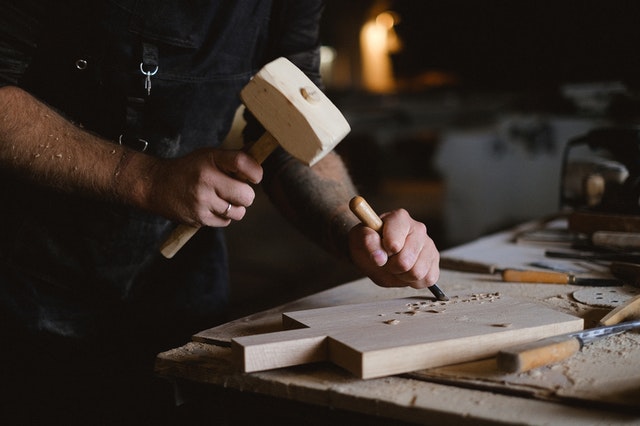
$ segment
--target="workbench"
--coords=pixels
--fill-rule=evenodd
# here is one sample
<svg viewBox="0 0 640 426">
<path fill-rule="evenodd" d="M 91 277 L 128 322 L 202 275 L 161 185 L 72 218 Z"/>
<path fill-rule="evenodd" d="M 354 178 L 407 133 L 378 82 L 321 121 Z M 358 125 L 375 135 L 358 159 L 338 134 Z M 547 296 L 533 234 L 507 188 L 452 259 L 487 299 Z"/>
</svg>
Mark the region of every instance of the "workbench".
<svg viewBox="0 0 640 426">
<path fill-rule="evenodd" d="M 242 404 L 245 416 L 265 418 L 269 413 L 258 414 L 259 402 L 280 411 L 288 409 L 291 423 L 324 424 L 330 421 L 369 424 L 399 424 L 403 423 L 472 425 L 485 424 L 640 424 L 640 332 L 630 332 L 594 341 L 571 358 L 560 363 L 517 374 L 499 373 L 494 358 L 386 377 L 363 380 L 332 364 L 324 362 L 252 373 L 241 373 L 233 357 L 230 344 L 232 338 L 281 330 L 281 313 L 314 308 L 428 295 L 428 291 L 408 288 L 381 288 L 363 278 L 198 333 L 186 345 L 158 354 L 156 362 L 156 374 L 175 383 L 180 392 L 197 400 L 206 407 L 233 407 L 232 403 L 216 401 L 223 394 L 250 400 Z M 532 302 L 583 318 L 585 328 L 593 327 L 611 308 L 576 301 L 573 294 L 586 288 L 574 285 L 506 283 L 499 276 L 442 269 L 438 286 L 449 296 L 472 293 L 496 293 Z M 532 224 L 495 234 L 443 252 L 441 256 L 452 256 L 495 263 L 502 267 L 521 267 L 535 260 L 546 261 L 544 245 L 515 243 L 514 236 Z M 631 297 L 639 292 L 636 287 L 616 287 L 618 293 Z M 241 409 L 230 416 L 244 417 Z M 612 288 L 600 288 L 604 293 Z"/>
</svg>

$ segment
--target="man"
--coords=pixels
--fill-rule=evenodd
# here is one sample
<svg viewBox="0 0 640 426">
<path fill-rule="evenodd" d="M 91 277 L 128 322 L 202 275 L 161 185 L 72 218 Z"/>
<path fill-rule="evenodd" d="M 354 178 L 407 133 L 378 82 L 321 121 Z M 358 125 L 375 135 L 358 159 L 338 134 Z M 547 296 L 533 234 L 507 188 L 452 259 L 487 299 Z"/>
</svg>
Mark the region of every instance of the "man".
<svg viewBox="0 0 640 426">
<path fill-rule="evenodd" d="M 10 374 L 34 373 L 16 378 L 26 397 L 49 403 L 50 410 L 86 409 L 86 401 L 136 405 L 131 399 L 153 392 L 135 380 L 140 370 L 151 369 L 154 353 L 183 343 L 194 332 L 213 325 L 224 311 L 229 292 L 223 229 L 232 222 L 241 221 L 254 198 L 253 185 L 261 183 L 275 205 L 299 228 L 336 255 L 346 256 L 378 285 L 426 288 L 438 279 L 438 253 L 423 224 L 415 221 L 403 209 L 384 214 L 384 236 L 359 225 L 348 209 L 348 200 L 356 193 L 338 156 L 332 153 L 311 169 L 279 150 L 261 166 L 242 151 L 219 150 L 240 101 L 239 91 L 262 65 L 279 56 L 287 57 L 319 85 L 318 30 L 322 1 L 218 1 L 178 2 L 145 0 L 77 1 L 2 0 L 0 14 L 0 203 L 2 210 L 0 249 L 0 311 L 3 336 L 15 343 L 4 355 L 12 364 Z M 203 227 L 171 260 L 161 256 L 158 248 L 178 222 Z M 263 130 L 254 118 L 247 116 L 246 140 L 256 140 Z M 37 395 L 42 383 L 57 385 Z"/>
</svg>

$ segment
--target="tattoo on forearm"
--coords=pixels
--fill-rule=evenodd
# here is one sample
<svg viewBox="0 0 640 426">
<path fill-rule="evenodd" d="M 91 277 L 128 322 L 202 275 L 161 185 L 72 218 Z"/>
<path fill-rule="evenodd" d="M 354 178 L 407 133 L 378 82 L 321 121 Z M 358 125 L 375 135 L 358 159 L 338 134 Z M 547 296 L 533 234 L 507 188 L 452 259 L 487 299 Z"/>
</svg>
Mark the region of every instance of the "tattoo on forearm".
<svg viewBox="0 0 640 426">
<path fill-rule="evenodd" d="M 267 182 L 265 190 L 279 210 L 300 230 L 319 244 L 337 256 L 348 259 L 347 236 L 349 229 L 358 222 L 348 208 L 348 201 L 354 196 L 356 192 L 347 172 L 339 157 L 335 156 L 327 161 L 321 161 L 312 168 L 306 166 L 293 159 L 281 162 L 279 167 Z"/>
</svg>

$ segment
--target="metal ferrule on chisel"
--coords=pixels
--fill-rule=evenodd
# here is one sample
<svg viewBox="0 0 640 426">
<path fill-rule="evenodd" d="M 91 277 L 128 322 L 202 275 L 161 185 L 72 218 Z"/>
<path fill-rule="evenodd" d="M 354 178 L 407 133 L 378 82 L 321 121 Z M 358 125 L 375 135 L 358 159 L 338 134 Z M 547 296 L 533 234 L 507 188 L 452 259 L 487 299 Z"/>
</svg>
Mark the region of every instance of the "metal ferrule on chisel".
<svg viewBox="0 0 640 426">
<path fill-rule="evenodd" d="M 640 320 L 635 320 L 608 326 L 603 326 L 577 332 L 571 333 L 567 336 L 578 338 L 582 344 L 587 344 L 599 338 L 618 334 L 628 330 L 640 327 Z"/>
<path fill-rule="evenodd" d="M 584 345 L 596 339 L 620 333 L 632 329 L 640 327 L 640 320 L 634 320 L 613 325 L 599 327 L 591 329 L 554 336 L 543 339 L 514 346 L 500 351 L 497 356 L 497 365 L 500 370 L 511 373 L 527 371 L 531 369 L 566 359 L 579 351 Z"/>
</svg>

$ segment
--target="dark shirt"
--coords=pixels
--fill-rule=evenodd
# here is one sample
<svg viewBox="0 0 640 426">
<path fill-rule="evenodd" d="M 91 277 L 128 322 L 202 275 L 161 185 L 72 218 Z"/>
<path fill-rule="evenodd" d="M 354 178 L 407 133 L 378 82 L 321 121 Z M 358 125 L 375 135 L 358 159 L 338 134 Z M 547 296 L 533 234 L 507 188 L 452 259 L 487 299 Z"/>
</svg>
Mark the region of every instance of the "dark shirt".
<svg viewBox="0 0 640 426">
<path fill-rule="evenodd" d="M 262 65 L 279 56 L 286 56 L 319 84 L 318 30 L 322 1 L 195 1 L 117 0 L 93 2 L 74 0 L 55 2 L 25 0 L 2 0 L 0 6 L 0 85 L 18 85 L 58 110 L 74 122 L 115 142 L 121 137 L 137 149 L 139 140 L 148 141 L 147 153 L 161 157 L 178 157 L 203 146 L 219 146 L 228 132 L 239 103 L 239 91 Z M 0 170 L 0 202 L 3 219 L 0 223 L 0 311 L 4 324 L 62 336 L 83 337 L 144 331 L 152 337 L 175 335 L 185 336 L 211 324 L 224 310 L 228 297 L 227 256 L 221 229 L 203 228 L 173 259 L 164 259 L 158 247 L 175 225 L 168 220 L 121 205 L 55 192 L 26 182 Z M 253 140 L 261 129 L 250 117 L 246 136 Z M 153 71 L 150 94 L 145 87 L 145 73 Z"/>
</svg>

